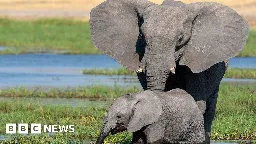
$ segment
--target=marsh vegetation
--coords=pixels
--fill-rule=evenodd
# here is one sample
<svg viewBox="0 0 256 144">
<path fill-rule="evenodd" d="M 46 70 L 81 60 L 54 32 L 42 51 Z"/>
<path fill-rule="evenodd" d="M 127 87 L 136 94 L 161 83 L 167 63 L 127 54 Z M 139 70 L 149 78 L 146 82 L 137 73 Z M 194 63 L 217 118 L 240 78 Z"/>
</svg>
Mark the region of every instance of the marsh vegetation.
<svg viewBox="0 0 256 144">
<path fill-rule="evenodd" d="M 111 88 L 103 86 L 97 86 L 99 87 L 75 89 L 64 92 L 60 92 L 59 90 L 47 91 L 41 92 L 33 90 L 17 88 L 9 89 L 1 91 L 1 96 L 13 98 L 13 101 L 0 101 L 0 115 L 1 119 L 0 124 L 0 133 L 5 134 L 5 123 L 20 123 L 24 122 L 28 123 L 55 124 L 64 125 L 75 124 L 75 133 L 59 133 L 53 134 L 43 133 L 39 135 L 16 135 L 8 137 L 2 142 L 23 143 L 45 143 L 49 142 L 60 143 L 83 142 L 95 141 L 99 133 L 106 112 L 111 101 L 120 96 L 127 93 L 134 93 L 140 90 L 136 88 L 121 88 L 119 87 Z M 212 140 L 241 140 L 256 139 L 256 124 L 256 86 L 243 86 L 226 84 L 222 84 L 220 90 L 217 106 L 217 111 L 213 126 L 212 135 Z M 90 98 L 97 98 L 102 97 L 109 102 L 105 107 L 101 106 L 77 106 L 77 107 L 61 105 L 44 105 L 26 100 L 27 99 L 22 100 L 22 97 L 42 97 L 65 97 L 63 93 L 72 97 L 84 98 L 90 95 Z M 117 142 L 128 143 L 131 139 L 131 134 L 126 132 L 120 134 L 111 136 L 106 139 L 106 143 L 113 143 Z"/>
<path fill-rule="evenodd" d="M 97 54 L 101 53 L 98 49 L 94 47 L 91 41 L 90 34 L 90 30 L 88 21 L 77 20 L 61 19 L 50 19 L 28 20 L 16 20 L 5 18 L 0 18 L 0 46 L 5 46 L 8 48 L 5 50 L 1 50 L 0 54 L 11 54 L 34 53 L 53 52 L 57 53 L 72 54 Z M 256 51 L 255 47 L 256 43 L 256 29 L 254 26 L 251 30 L 250 35 L 245 47 L 238 56 L 245 57 L 256 56 Z"/>
</svg>

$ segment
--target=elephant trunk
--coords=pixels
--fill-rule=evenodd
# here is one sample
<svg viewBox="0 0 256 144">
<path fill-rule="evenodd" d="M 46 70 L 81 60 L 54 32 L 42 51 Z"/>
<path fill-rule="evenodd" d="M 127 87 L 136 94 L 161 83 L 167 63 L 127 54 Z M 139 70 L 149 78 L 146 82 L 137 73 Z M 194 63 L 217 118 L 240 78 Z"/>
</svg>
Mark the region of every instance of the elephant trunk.
<svg viewBox="0 0 256 144">
<path fill-rule="evenodd" d="M 103 144 L 104 142 L 104 140 L 108 135 L 110 131 L 111 130 L 106 130 L 106 129 L 103 125 L 103 127 L 98 138 L 96 142 L 96 144 Z"/>
<path fill-rule="evenodd" d="M 165 46 L 165 45 L 159 47 L 154 45 L 154 43 L 152 43 L 153 47 L 148 48 L 147 54 L 146 52 L 145 55 L 145 69 L 147 84 L 147 89 L 160 91 L 164 91 L 166 86 L 166 82 L 168 78 L 170 73 L 175 73 L 176 63 L 175 64 L 174 51 L 175 47 L 170 45 L 169 46 Z M 168 47 L 168 50 L 164 51 L 165 47 Z M 159 45 L 162 43 L 158 42 L 160 43 Z"/>
<path fill-rule="evenodd" d="M 147 80 L 147 89 L 160 91 L 164 91 L 165 89 L 166 81 L 168 77 L 169 73 L 168 71 L 161 71 L 161 69 L 157 69 L 157 68 L 154 70 L 147 70 L 146 78 Z"/>
<path fill-rule="evenodd" d="M 100 144 L 104 143 L 104 140 L 108 134 L 103 133 L 101 134 L 100 135 L 97 140 L 96 143 L 96 144 Z"/>
<path fill-rule="evenodd" d="M 104 139 L 108 136 L 111 131 L 113 126 L 114 126 L 113 124 L 113 120 L 110 119 L 106 116 L 104 119 L 104 123 L 99 136 L 96 142 L 96 144 L 100 144 L 104 143 Z"/>
</svg>

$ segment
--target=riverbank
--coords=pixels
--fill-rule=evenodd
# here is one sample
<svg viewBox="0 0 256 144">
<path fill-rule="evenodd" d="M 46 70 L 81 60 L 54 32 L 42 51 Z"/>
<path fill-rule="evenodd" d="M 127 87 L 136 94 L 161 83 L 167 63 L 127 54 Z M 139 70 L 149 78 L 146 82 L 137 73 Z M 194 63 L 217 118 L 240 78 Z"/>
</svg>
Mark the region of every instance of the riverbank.
<svg viewBox="0 0 256 144">
<path fill-rule="evenodd" d="M 250 69 L 234 68 L 228 68 L 226 72 L 224 77 L 227 78 L 232 78 L 236 79 L 234 78 L 247 79 L 256 79 L 256 69 Z"/>
<path fill-rule="evenodd" d="M 50 125 L 50 124 L 69 125 L 75 124 L 75 133 L 61 133 L 53 134 L 29 135 L 25 136 L 19 135 L 14 135 L 13 140 L 7 139 L 6 142 L 27 143 L 45 143 L 52 142 L 59 143 L 82 142 L 96 141 L 106 112 L 109 105 L 105 107 L 100 106 L 86 107 L 76 106 L 78 107 L 61 105 L 43 105 L 13 96 L 9 95 L 5 95 L 8 97 L 13 97 L 13 101 L 0 101 L 0 115 L 1 119 L 0 124 L 0 134 L 5 134 L 5 123 L 38 123 Z M 244 86 L 221 84 L 217 106 L 217 110 L 215 119 L 213 123 L 211 139 L 215 140 L 251 140 L 256 139 L 256 97 L 255 86 Z M 126 143 L 131 141 L 131 133 L 121 133 L 123 134 L 113 135 L 106 139 L 106 143 L 112 143 L 121 142 Z M 122 93 L 117 93 L 109 98 L 110 101 L 122 95 Z M 36 95 L 33 97 L 42 97 L 31 90 L 30 95 Z M 26 95 L 27 93 L 20 92 L 20 95 Z M 100 94 L 106 94 L 103 90 Z M 5 96 L 2 93 L 1 96 Z"/>
<path fill-rule="evenodd" d="M 27 20 L 16 20 L 4 18 L 0 18 L 0 46 L 6 47 L 6 49 L 1 49 L 0 54 L 13 54 L 36 53 L 50 53 L 73 54 L 100 54 L 101 52 L 96 48 L 93 45 L 90 38 L 90 30 L 88 21 L 77 20 L 65 19 L 49 19 Z M 256 56 L 256 47 L 255 49 L 256 41 L 256 27 L 252 27 L 249 38 L 245 47 L 241 53 L 237 56 L 244 57 L 249 57 Z"/>
<path fill-rule="evenodd" d="M 129 70 L 123 67 L 116 69 L 96 69 L 98 68 L 90 69 L 84 69 L 82 72 L 83 74 L 88 75 L 131 75 L 135 76 L 136 74 L 136 73 Z"/>
</svg>

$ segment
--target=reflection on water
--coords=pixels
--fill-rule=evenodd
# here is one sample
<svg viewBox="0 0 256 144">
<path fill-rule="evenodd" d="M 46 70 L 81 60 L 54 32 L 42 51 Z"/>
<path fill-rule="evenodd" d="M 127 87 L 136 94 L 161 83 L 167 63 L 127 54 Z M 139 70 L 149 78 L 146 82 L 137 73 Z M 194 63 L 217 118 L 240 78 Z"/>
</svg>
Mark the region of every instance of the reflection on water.
<svg viewBox="0 0 256 144">
<path fill-rule="evenodd" d="M 122 86 L 130 86 L 134 85 L 139 87 L 140 85 L 136 77 L 132 76 L 118 76 L 88 75 L 84 75 L 81 73 L 83 69 L 96 68 L 119 68 L 120 66 L 116 61 L 109 57 L 105 55 L 69 55 L 47 54 L 23 54 L 21 55 L 1 55 L 0 62 L 0 88 L 3 88 L 19 86 L 32 87 L 36 86 L 49 87 L 72 87 L 94 85 L 107 85 L 111 86 L 115 85 Z M 233 58 L 230 62 L 229 67 L 245 67 L 256 68 L 256 58 Z M 255 81 L 251 80 L 239 80 L 239 83 L 255 83 Z M 237 82 L 237 80 L 224 79 L 223 82 L 228 82 L 230 83 Z"/>
</svg>

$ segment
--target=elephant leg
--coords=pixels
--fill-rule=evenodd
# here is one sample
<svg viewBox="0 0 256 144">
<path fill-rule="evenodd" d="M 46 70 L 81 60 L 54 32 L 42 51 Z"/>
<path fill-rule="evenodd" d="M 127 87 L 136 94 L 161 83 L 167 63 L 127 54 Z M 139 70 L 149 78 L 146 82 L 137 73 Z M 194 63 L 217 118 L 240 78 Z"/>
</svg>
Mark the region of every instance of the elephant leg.
<svg viewBox="0 0 256 144">
<path fill-rule="evenodd" d="M 211 128 L 212 122 L 214 118 L 216 109 L 217 100 L 219 88 L 218 86 L 209 98 L 206 103 L 206 110 L 204 114 L 204 124 L 206 136 L 206 143 L 210 143 L 210 138 Z"/>
<path fill-rule="evenodd" d="M 137 76 L 139 80 L 139 82 L 140 82 L 143 89 L 146 90 L 147 88 L 147 83 L 146 76 L 144 72 L 137 72 Z"/>
<path fill-rule="evenodd" d="M 133 133 L 132 144 L 146 144 L 147 143 L 146 136 L 144 132 L 140 130 L 141 131 L 137 131 Z"/>
</svg>

